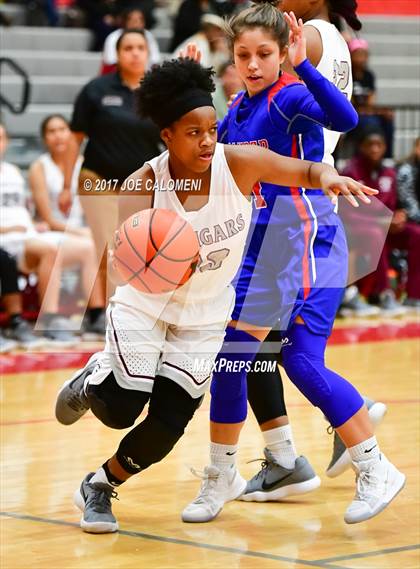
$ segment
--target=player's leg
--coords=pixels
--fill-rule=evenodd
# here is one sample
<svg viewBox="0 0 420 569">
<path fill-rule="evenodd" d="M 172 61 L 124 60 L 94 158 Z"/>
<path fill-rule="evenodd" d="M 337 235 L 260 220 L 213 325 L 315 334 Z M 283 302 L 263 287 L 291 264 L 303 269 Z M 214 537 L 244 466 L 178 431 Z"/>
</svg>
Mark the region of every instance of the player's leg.
<svg viewBox="0 0 420 569">
<path fill-rule="evenodd" d="M 75 494 L 75 503 L 83 512 L 81 526 L 84 531 L 95 533 L 105 533 L 117 531 L 118 525 L 111 508 L 111 498 L 116 497 L 116 489 L 132 476 L 138 474 L 167 456 L 184 433 L 185 429 L 201 402 L 201 398 L 193 398 L 181 387 L 169 379 L 158 375 L 155 379 L 152 393 L 135 392 L 122 388 L 111 378 L 106 389 L 107 397 L 103 385 L 100 393 L 96 386 L 89 386 L 87 393 L 93 410 L 97 410 L 108 422 L 108 426 L 115 428 L 128 428 L 140 414 L 150 397 L 148 413 L 144 420 L 129 431 L 121 441 L 115 453 L 98 468 L 96 472 L 87 474 Z"/>
<path fill-rule="evenodd" d="M 197 497 L 182 511 L 182 520 L 188 522 L 206 522 L 215 518 L 220 512 L 226 502 L 237 498 L 245 490 L 246 482 L 240 475 L 236 466 L 236 457 L 240 432 L 246 418 L 247 408 L 246 371 L 252 363 L 258 350 L 261 339 L 268 333 L 268 329 L 252 330 L 245 324 L 236 322 L 236 328 L 228 325 L 224 342 L 216 359 L 211 386 L 210 433 L 210 465 L 204 469 L 203 483 Z"/>
<path fill-rule="evenodd" d="M 252 370 L 247 374 L 248 400 L 260 427 L 265 444 L 264 453 L 265 459 L 260 470 L 248 482 L 246 490 L 238 499 L 246 501 L 257 501 L 280 500 L 288 496 L 306 493 L 319 487 L 321 481 L 306 458 L 297 454 L 291 426 L 288 417 L 284 397 L 283 384 L 278 364 L 281 342 L 283 338 L 279 331 L 272 331 L 263 343 L 254 363 Z"/>
<path fill-rule="evenodd" d="M 405 476 L 392 465 L 380 451 L 369 417 L 367 409 L 362 398 L 355 388 L 345 379 L 325 366 L 325 352 L 327 337 L 313 333 L 305 324 L 294 324 L 288 332 L 289 343 L 283 347 L 283 364 L 288 377 L 313 405 L 319 407 L 340 436 L 348 450 L 357 474 L 357 486 L 355 498 L 345 513 L 345 522 L 350 523 L 357 523 L 373 517 L 383 510 L 404 486 Z"/>
<path fill-rule="evenodd" d="M 97 418 L 110 428 L 125 429 L 133 425 L 150 397 L 166 331 L 166 324 L 140 312 L 134 308 L 120 305 L 111 305 L 107 315 L 108 320 L 105 350 L 93 355 L 85 367 L 64 384 L 58 395 L 56 406 L 56 418 L 63 424 L 71 424 L 79 419 L 90 408 Z M 125 477 L 122 472 L 116 457 L 111 457 L 100 466 L 97 471 L 88 474 L 75 494 L 75 503 L 83 512 L 81 527 L 86 531 L 94 533 L 115 532 L 119 528 L 111 509 L 111 498 L 115 492 L 115 488 L 133 473 L 127 472 Z M 134 458 L 132 464 L 138 464 Z"/>
</svg>

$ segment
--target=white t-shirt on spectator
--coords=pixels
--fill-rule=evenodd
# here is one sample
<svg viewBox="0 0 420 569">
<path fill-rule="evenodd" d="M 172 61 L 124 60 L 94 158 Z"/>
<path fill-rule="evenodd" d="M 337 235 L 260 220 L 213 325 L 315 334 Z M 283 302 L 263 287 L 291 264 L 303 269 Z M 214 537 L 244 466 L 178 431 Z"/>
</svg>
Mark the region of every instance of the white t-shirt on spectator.
<svg viewBox="0 0 420 569">
<path fill-rule="evenodd" d="M 103 62 L 107 65 L 112 65 L 117 63 L 117 54 L 116 45 L 119 38 L 124 30 L 121 28 L 110 33 L 105 40 L 103 50 Z M 149 51 L 149 59 L 148 68 L 155 64 L 159 64 L 161 59 L 159 47 L 157 41 L 150 30 L 144 30 L 145 38 L 147 42 Z"/>
<path fill-rule="evenodd" d="M 80 170 L 83 160 L 80 155 L 74 167 L 71 182 L 72 206 L 69 216 L 64 215 L 60 209 L 58 203 L 59 195 L 63 189 L 64 179 L 63 173 L 54 161 L 49 153 L 45 153 L 38 158 L 43 166 L 47 189 L 50 200 L 50 207 L 54 218 L 73 227 L 83 227 L 83 215 L 80 203 L 77 194 L 77 187 Z"/>
</svg>

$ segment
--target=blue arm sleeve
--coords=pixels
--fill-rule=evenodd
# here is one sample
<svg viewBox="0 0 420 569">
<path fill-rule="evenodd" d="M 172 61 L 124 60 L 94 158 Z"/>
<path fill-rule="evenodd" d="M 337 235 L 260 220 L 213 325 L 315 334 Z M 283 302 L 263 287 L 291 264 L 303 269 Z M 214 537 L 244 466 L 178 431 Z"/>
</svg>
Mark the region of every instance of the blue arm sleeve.
<svg viewBox="0 0 420 569">
<path fill-rule="evenodd" d="M 313 67 L 309 61 L 306 60 L 294 68 L 306 85 L 295 83 L 281 90 L 274 98 L 270 107 L 270 115 L 276 124 L 284 126 L 284 120 L 289 121 L 287 132 L 295 134 L 302 133 L 312 128 L 314 123 L 338 132 L 346 132 L 354 128 L 358 121 L 358 115 L 354 108 L 343 93 Z"/>
</svg>

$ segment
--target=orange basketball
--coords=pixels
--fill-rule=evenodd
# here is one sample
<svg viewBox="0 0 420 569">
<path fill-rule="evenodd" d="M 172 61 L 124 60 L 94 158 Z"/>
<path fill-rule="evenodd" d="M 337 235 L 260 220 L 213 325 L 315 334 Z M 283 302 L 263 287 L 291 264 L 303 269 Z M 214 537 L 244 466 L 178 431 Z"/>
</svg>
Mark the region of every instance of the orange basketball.
<svg viewBox="0 0 420 569">
<path fill-rule="evenodd" d="M 141 292 L 152 293 L 162 293 L 172 291 L 186 283 L 193 273 L 199 257 L 199 243 L 196 235 L 191 225 L 173 211 L 164 209 L 147 209 L 134 214 L 125 221 L 116 233 L 114 243 L 114 265 L 123 280 Z"/>
</svg>

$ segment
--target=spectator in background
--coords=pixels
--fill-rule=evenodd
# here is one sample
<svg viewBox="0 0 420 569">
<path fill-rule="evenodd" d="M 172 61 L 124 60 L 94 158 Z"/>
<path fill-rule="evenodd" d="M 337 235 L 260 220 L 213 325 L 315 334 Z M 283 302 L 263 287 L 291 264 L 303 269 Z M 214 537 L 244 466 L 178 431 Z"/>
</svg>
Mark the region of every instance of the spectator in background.
<svg viewBox="0 0 420 569">
<path fill-rule="evenodd" d="M 397 181 L 398 199 L 401 207 L 406 211 L 408 221 L 413 223 L 420 224 L 420 136 L 415 141 L 412 154 L 405 160 L 400 163 L 397 172 Z"/>
<path fill-rule="evenodd" d="M 222 120 L 228 112 L 228 104 L 232 95 L 234 95 L 244 88 L 244 86 L 238 75 L 235 65 L 231 62 L 228 61 L 223 64 L 220 67 L 217 75 L 218 79 L 215 92 L 213 96 L 213 99 L 216 110 L 217 119 Z"/>
<path fill-rule="evenodd" d="M 22 298 L 18 283 L 18 268 L 15 258 L 10 255 L 4 249 L 0 249 L 0 287 L 1 301 L 9 317 L 9 328 L 6 332 L 6 338 L 0 332 L 0 354 L 18 347 L 28 349 L 36 349 L 45 344 L 45 339 L 35 336 L 29 324 L 22 316 Z"/>
<path fill-rule="evenodd" d="M 84 159 L 80 174 L 78 189 L 83 211 L 94 238 L 98 262 L 101 259 L 101 272 L 102 282 L 106 283 L 107 266 L 106 251 L 108 241 L 113 239 L 115 229 L 118 227 L 118 195 L 122 182 L 146 161 L 161 153 L 160 132 L 150 120 L 141 118 L 136 114 L 134 93 L 144 75 L 148 65 L 148 48 L 143 30 L 125 30 L 117 41 L 117 71 L 90 81 L 79 94 L 75 103 L 71 125 L 74 136 L 74 144 L 69 147 L 66 160 L 63 188 L 59 198 L 60 210 L 66 212 L 70 208 L 72 200 L 71 185 L 71 175 L 78 156 L 81 143 L 87 136 L 88 140 L 84 153 Z"/>
<path fill-rule="evenodd" d="M 86 18 L 86 26 L 94 33 L 94 39 L 91 47 L 92 51 L 101 51 L 106 38 L 115 28 L 115 16 L 117 9 L 117 5 L 115 0 L 77 0 L 77 5 L 83 12 Z"/>
<path fill-rule="evenodd" d="M 67 319 L 59 315 L 58 309 L 59 305 L 60 283 L 63 260 L 58 254 L 58 247 L 51 235 L 46 224 L 34 224 L 25 204 L 25 185 L 23 177 L 18 168 L 2 159 L 7 147 L 7 134 L 4 126 L 0 124 L 0 247 L 6 251 L 10 256 L 15 257 L 20 271 L 26 274 L 36 273 L 38 280 L 38 290 L 42 304 L 43 312 L 38 322 L 44 337 L 58 346 L 65 347 L 73 346 L 78 341 L 70 330 L 71 326 Z"/>
<path fill-rule="evenodd" d="M 224 30 L 224 21 L 221 17 L 214 14 L 207 13 L 201 17 L 200 28 L 198 32 L 184 40 L 177 48 L 172 57 L 178 57 L 180 52 L 184 52 L 189 43 L 194 43 L 201 54 L 201 64 L 205 67 L 211 66 L 218 72 L 220 66 L 230 59 L 230 55 L 226 36 Z"/>
<path fill-rule="evenodd" d="M 145 37 L 147 42 L 149 53 L 148 67 L 160 63 L 160 51 L 157 41 L 151 32 L 145 29 L 145 17 L 143 12 L 139 7 L 135 7 L 124 10 L 120 15 L 119 19 L 121 27 L 108 35 L 104 44 L 101 75 L 116 71 L 117 63 L 117 55 L 116 44 L 124 29 L 140 29 L 144 31 Z"/>
<path fill-rule="evenodd" d="M 367 40 L 360 38 L 354 38 L 349 41 L 348 45 L 351 56 L 353 79 L 353 93 L 352 102 L 357 110 L 362 109 L 371 108 L 375 103 L 376 96 L 375 77 L 374 73 L 368 68 L 369 52 L 369 46 Z"/>
<path fill-rule="evenodd" d="M 59 209 L 58 198 L 62 190 L 64 177 L 64 170 L 71 134 L 69 125 L 65 118 L 60 115 L 50 115 L 45 118 L 41 125 L 41 135 L 47 151 L 31 164 L 29 171 L 29 182 L 38 217 L 44 222 L 55 236 L 55 242 L 60 245 L 60 250 L 65 266 L 77 265 L 81 269 L 82 289 L 88 301 L 88 317 L 84 323 L 83 330 L 85 338 L 91 340 L 103 338 L 105 328 L 104 287 L 97 277 L 95 245 L 89 228 L 83 226 L 83 217 L 79 201 L 76 196 L 72 204 L 70 215 L 65 215 Z M 71 191 L 75 194 L 82 159 L 80 155 L 74 169 L 71 184 Z"/>
<path fill-rule="evenodd" d="M 358 126 L 351 134 L 349 138 L 356 144 L 359 135 L 368 125 L 383 130 L 386 141 L 386 148 L 385 157 L 392 158 L 393 154 L 393 138 L 394 132 L 393 119 L 394 121 L 393 113 L 390 109 L 382 108 L 376 108 L 376 81 L 374 72 L 368 67 L 369 59 L 369 44 L 365 39 L 359 38 L 352 38 L 348 44 L 352 63 L 353 85 L 353 94 L 352 101 L 359 114 L 359 122 Z"/>
<path fill-rule="evenodd" d="M 178 9 L 174 24 L 174 32 L 169 49 L 170 52 L 175 52 L 180 44 L 200 30 L 201 20 L 202 16 L 207 13 L 213 13 L 223 17 L 229 15 L 239 5 L 246 2 L 242 0 L 233 1 L 229 0 L 225 1 L 221 0 L 183 0 Z"/>
<path fill-rule="evenodd" d="M 380 256 L 378 266 L 375 272 L 362 279 L 358 284 L 361 294 L 374 302 L 378 302 L 383 315 L 398 316 L 405 314 L 408 310 L 398 302 L 390 286 L 389 273 L 390 266 L 389 255 L 392 249 L 408 250 L 408 278 L 406 287 L 407 297 L 405 304 L 409 306 L 419 307 L 420 291 L 420 226 L 407 221 L 407 214 L 405 210 L 398 208 L 397 177 L 395 169 L 384 165 L 383 160 L 386 148 L 384 133 L 374 127 L 369 127 L 363 133 L 359 142 L 357 154 L 349 163 L 342 173 L 380 191 L 376 197 L 394 213 L 385 245 Z M 357 234 L 351 237 L 354 246 L 359 249 L 360 254 L 369 254 L 369 247 L 375 247 L 380 242 L 382 233 L 378 237 L 380 229 L 364 218 L 363 209 L 359 212 L 351 212 L 346 209 L 343 213 L 346 220 L 351 216 L 353 227 L 357 227 Z M 381 214 L 378 208 L 378 224 L 381 223 Z M 377 202 L 373 200 L 370 208 L 375 208 Z"/>
</svg>

